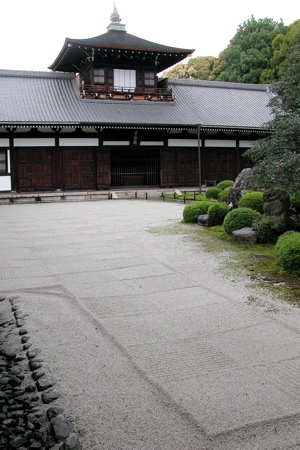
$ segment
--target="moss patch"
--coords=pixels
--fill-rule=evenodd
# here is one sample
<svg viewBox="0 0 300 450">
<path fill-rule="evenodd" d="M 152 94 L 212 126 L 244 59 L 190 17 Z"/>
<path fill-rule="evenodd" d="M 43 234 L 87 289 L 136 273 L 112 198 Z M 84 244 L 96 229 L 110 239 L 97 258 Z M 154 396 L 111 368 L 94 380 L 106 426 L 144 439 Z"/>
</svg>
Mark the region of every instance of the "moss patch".
<svg viewBox="0 0 300 450">
<path fill-rule="evenodd" d="M 274 252 L 274 245 L 268 244 L 260 244 L 252 245 L 233 243 L 230 235 L 226 234 L 221 226 L 206 228 L 200 227 L 194 224 L 186 223 L 175 223 L 160 227 L 149 228 L 148 232 L 160 235 L 182 235 L 185 241 L 186 240 L 201 244 L 201 251 L 212 252 L 221 258 L 225 255 L 224 260 L 224 265 L 220 264 L 220 272 L 223 276 L 228 277 L 236 276 L 237 273 L 249 280 L 253 289 L 253 280 L 258 290 L 262 287 L 266 289 L 272 294 L 284 301 L 296 306 L 300 307 L 300 277 L 290 275 L 285 272 L 276 264 Z M 275 312 L 276 307 L 268 305 L 267 311 L 271 311 Z M 253 299 L 248 302 L 255 304 Z"/>
</svg>

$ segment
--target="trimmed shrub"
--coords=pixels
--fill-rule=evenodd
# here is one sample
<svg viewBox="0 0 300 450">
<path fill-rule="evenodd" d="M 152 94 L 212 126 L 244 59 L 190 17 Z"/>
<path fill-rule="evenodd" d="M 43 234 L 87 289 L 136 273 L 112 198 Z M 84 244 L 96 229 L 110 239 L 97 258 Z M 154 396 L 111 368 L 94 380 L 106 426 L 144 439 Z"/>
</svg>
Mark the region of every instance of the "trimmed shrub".
<svg viewBox="0 0 300 450">
<path fill-rule="evenodd" d="M 226 216 L 223 223 L 223 228 L 227 234 L 231 234 L 233 231 L 241 229 L 245 227 L 252 227 L 253 222 L 257 219 L 261 217 L 260 213 L 249 208 L 238 208 L 229 212 Z"/>
<path fill-rule="evenodd" d="M 193 222 L 195 218 L 197 215 L 206 214 L 209 208 L 212 204 L 215 204 L 213 202 L 205 201 L 196 201 L 186 205 L 183 211 L 183 221 L 186 222 Z"/>
<path fill-rule="evenodd" d="M 209 207 L 207 214 L 209 215 L 211 225 L 214 226 L 218 225 L 222 225 L 223 222 L 226 215 L 228 214 L 229 210 L 228 205 L 225 203 L 215 203 Z"/>
<path fill-rule="evenodd" d="M 263 202 L 264 204 L 263 197 L 263 192 L 249 192 L 251 193 L 246 193 L 241 199 L 239 202 L 238 207 L 244 207 L 252 209 L 262 214 L 263 212 Z"/>
<path fill-rule="evenodd" d="M 274 216 L 264 216 L 259 219 L 254 221 L 253 228 L 257 235 L 257 242 L 265 244 L 269 243 L 271 244 L 277 242 L 278 236 L 284 232 L 286 228 L 284 223 L 278 217 Z"/>
<path fill-rule="evenodd" d="M 292 274 L 300 276 L 300 233 L 295 231 L 288 231 L 280 236 L 275 247 L 275 254 L 277 261 L 282 268 L 288 272 Z"/>
<path fill-rule="evenodd" d="M 206 198 L 211 199 L 209 198 L 217 199 L 219 194 L 220 194 L 221 191 L 222 190 L 216 187 L 209 187 L 205 193 Z"/>
<path fill-rule="evenodd" d="M 234 181 L 229 180 L 225 180 L 220 182 L 215 186 L 220 189 L 221 189 L 222 192 L 225 188 L 229 187 L 233 187 L 234 185 Z"/>
<path fill-rule="evenodd" d="M 218 198 L 220 202 L 228 202 L 228 198 L 229 192 L 231 188 L 230 186 L 226 188 L 219 193 Z"/>
</svg>

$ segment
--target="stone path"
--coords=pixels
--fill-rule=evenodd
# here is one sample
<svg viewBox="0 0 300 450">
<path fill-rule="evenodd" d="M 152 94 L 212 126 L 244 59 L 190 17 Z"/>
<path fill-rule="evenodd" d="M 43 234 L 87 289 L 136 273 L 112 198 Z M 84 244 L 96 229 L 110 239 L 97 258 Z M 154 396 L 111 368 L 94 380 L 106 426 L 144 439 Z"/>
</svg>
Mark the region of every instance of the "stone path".
<svg viewBox="0 0 300 450">
<path fill-rule="evenodd" d="M 268 297 L 253 286 L 248 288 L 243 280 L 226 279 L 218 273 L 220 259 L 212 254 L 205 254 L 190 225 L 178 227 L 184 205 L 141 201 L 113 201 L 0 206 L 0 234 L 1 256 L 0 267 L 1 295 L 19 295 L 23 312 L 27 314 L 26 327 L 50 368 L 61 396 L 56 403 L 73 424 L 84 449 L 149 449 L 271 450 L 300 448 L 300 396 L 299 383 L 300 361 L 300 310 Z M 247 301 L 250 295 L 261 296 L 261 304 L 271 301 L 277 304 L 276 313 L 269 312 L 268 308 L 250 305 Z"/>
</svg>

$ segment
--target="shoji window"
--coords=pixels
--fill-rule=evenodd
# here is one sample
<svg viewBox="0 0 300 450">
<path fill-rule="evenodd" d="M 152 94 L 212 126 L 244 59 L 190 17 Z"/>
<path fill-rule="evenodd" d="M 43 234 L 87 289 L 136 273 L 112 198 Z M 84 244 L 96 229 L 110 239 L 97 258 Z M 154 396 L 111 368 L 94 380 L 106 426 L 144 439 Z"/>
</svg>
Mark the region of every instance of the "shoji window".
<svg viewBox="0 0 300 450">
<path fill-rule="evenodd" d="M 127 92 L 132 92 L 135 90 L 136 86 L 136 71 L 134 70 L 122 69 L 114 69 L 114 88 L 115 90 L 119 90 Z"/>
</svg>

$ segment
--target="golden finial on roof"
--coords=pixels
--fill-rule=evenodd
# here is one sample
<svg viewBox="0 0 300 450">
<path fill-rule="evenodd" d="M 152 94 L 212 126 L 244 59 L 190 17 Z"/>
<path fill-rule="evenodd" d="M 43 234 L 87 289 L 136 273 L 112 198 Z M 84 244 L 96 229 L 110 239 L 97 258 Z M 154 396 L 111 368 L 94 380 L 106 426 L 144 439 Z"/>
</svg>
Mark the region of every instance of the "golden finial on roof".
<svg viewBox="0 0 300 450">
<path fill-rule="evenodd" d="M 120 16 L 117 9 L 115 5 L 115 3 L 113 3 L 113 11 L 110 16 L 111 22 L 121 22 Z"/>
</svg>

